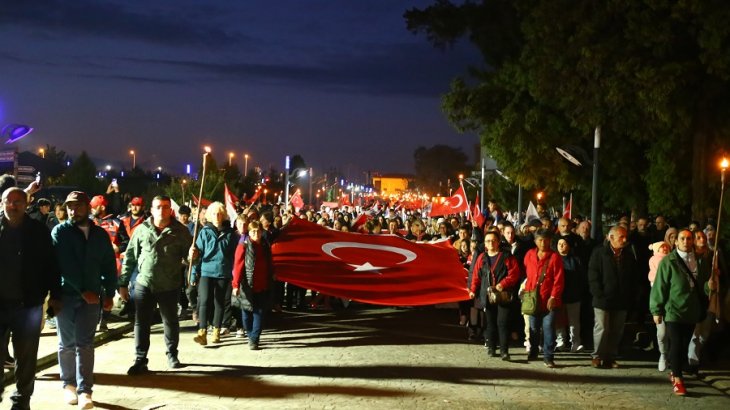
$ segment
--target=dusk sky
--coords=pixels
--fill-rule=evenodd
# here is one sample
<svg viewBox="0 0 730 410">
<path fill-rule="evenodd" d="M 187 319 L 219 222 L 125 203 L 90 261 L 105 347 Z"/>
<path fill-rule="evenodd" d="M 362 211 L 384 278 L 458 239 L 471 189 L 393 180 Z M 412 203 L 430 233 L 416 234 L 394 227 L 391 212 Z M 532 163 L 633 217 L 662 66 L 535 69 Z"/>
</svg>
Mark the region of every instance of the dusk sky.
<svg viewBox="0 0 730 410">
<path fill-rule="evenodd" d="M 481 63 L 476 51 L 464 43 L 446 52 L 433 48 L 423 36 L 407 32 L 403 14 L 408 8 L 428 6 L 432 1 L 353 0 L 227 1 L 124 1 L 60 0 L 0 1 L 0 126 L 17 122 L 35 127 L 35 131 L 19 143 L 19 150 L 35 150 L 50 143 L 75 157 L 84 148 L 95 160 L 131 167 L 130 149 L 136 150 L 138 165 L 147 168 L 161 166 L 175 174 L 183 173 L 185 163 L 199 164 L 204 144 L 212 145 L 217 161 L 226 161 L 231 150 L 242 167 L 244 152 L 250 155 L 249 166 L 284 168 L 285 154 L 300 154 L 315 171 L 336 167 L 353 178 L 361 178 L 364 171 L 413 173 L 413 152 L 417 147 L 444 144 L 461 147 L 471 158 L 478 139 L 474 134 L 460 135 L 448 123 L 440 109 L 440 95 L 447 92 L 451 78 L 466 73 L 468 66 Z"/>
</svg>

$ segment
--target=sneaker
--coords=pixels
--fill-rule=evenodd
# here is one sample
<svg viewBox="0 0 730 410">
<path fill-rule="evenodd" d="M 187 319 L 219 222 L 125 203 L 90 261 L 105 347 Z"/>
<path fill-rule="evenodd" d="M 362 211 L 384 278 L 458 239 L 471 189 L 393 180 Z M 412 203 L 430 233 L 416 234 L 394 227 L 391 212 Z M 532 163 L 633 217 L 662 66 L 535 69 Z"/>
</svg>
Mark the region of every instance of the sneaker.
<svg viewBox="0 0 730 410">
<path fill-rule="evenodd" d="M 560 343 L 562 344 L 557 344 L 555 347 L 554 352 L 564 352 L 568 350 L 564 343 Z"/>
<path fill-rule="evenodd" d="M 171 369 L 175 369 L 182 368 L 182 364 L 181 363 L 176 355 L 168 355 L 168 367 Z"/>
<path fill-rule="evenodd" d="M 596 357 L 597 358 L 593 358 L 591 362 L 591 367 L 596 368 L 602 368 L 603 366 L 602 361 L 601 359 Z"/>
<path fill-rule="evenodd" d="M 78 407 L 81 409 L 94 409 L 94 404 L 93 402 L 91 393 L 82 393 L 79 397 L 78 403 Z"/>
<path fill-rule="evenodd" d="M 545 366 L 549 368 L 555 368 L 556 366 L 553 360 L 545 360 L 544 363 Z"/>
<path fill-rule="evenodd" d="M 570 350 L 573 353 L 581 353 L 585 350 L 583 345 L 573 345 Z"/>
<path fill-rule="evenodd" d="M 259 344 L 257 342 L 253 342 L 249 341 L 248 345 L 250 350 L 259 350 Z"/>
<path fill-rule="evenodd" d="M 658 363 L 658 369 L 660 372 L 664 372 L 665 371 L 667 367 L 667 363 L 665 355 L 661 354 Z"/>
<path fill-rule="evenodd" d="M 606 365 L 607 368 L 616 369 L 620 368 L 620 366 L 614 359 L 607 364 Z"/>
<path fill-rule="evenodd" d="M 131 376 L 140 375 L 149 372 L 149 370 L 147 366 L 147 359 L 136 359 L 134 364 L 128 369 L 127 374 Z"/>
<path fill-rule="evenodd" d="M 683 396 L 687 393 L 686 389 L 682 380 L 678 378 L 676 378 L 673 383 L 673 390 L 675 394 L 679 396 Z"/>
<path fill-rule="evenodd" d="M 225 327 L 220 329 L 220 336 L 222 336 L 229 335 L 231 331 L 230 330 L 229 328 L 225 328 Z"/>
<path fill-rule="evenodd" d="M 241 328 L 236 331 L 235 337 L 240 339 L 245 338 L 246 335 L 244 329 Z"/>
<path fill-rule="evenodd" d="M 78 399 L 77 390 L 76 386 L 70 385 L 71 384 L 64 386 L 64 401 L 65 403 L 70 405 L 74 405 L 78 404 Z"/>
<path fill-rule="evenodd" d="M 510 361 L 511 359 L 510 355 L 507 353 L 503 353 L 501 356 L 501 360 L 504 361 Z"/>
<path fill-rule="evenodd" d="M 56 321 L 55 317 L 53 318 L 46 319 L 45 323 L 45 327 L 46 327 L 49 329 L 56 329 L 57 327 Z"/>
</svg>

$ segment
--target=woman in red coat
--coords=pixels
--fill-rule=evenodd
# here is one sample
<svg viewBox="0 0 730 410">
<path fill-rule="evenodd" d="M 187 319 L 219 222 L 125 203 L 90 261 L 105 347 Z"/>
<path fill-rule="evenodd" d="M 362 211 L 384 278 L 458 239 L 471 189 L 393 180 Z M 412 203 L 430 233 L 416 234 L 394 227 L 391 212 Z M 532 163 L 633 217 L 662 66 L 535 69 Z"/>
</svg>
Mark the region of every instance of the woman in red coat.
<svg viewBox="0 0 730 410">
<path fill-rule="evenodd" d="M 535 314 L 529 316 L 530 333 L 529 338 L 531 347 L 528 356 L 528 360 L 537 359 L 540 324 L 543 332 L 543 356 L 545 365 L 550 368 L 555 367 L 554 360 L 555 339 L 554 322 L 555 310 L 560 307 L 562 294 L 564 286 L 564 270 L 561 256 L 550 249 L 552 232 L 543 228 L 534 232 L 536 247 L 527 252 L 524 258 L 525 271 L 527 276 L 524 291 L 532 291 L 539 287 L 539 309 Z"/>
</svg>

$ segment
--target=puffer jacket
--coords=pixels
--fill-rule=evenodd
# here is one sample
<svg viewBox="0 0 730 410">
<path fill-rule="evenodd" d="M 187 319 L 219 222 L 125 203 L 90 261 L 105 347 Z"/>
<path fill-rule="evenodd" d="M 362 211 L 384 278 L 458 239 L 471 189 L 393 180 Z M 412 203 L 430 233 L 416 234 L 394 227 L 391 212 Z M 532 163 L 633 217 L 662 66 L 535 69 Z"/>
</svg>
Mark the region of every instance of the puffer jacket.
<svg viewBox="0 0 730 410">
<path fill-rule="evenodd" d="M 187 257 L 189 249 L 192 244 L 192 236 L 186 227 L 176 220 L 172 219 L 170 224 L 158 233 L 156 228 L 153 224 L 153 218 L 148 218 L 144 223 L 136 228 L 125 253 L 123 268 L 119 281 L 119 287 L 128 287 L 129 281 L 133 271 L 137 267 L 139 272 L 136 280 L 139 284 L 148 288 L 153 292 L 161 292 L 179 289 L 181 285 L 180 272 L 183 260 Z"/>
<path fill-rule="evenodd" d="M 268 287 L 267 292 L 271 290 L 273 286 L 273 264 L 270 247 L 262 238 L 261 243 L 262 254 L 256 254 L 253 244 L 247 236 L 243 236 L 238 243 L 235 254 L 232 283 L 232 287 L 240 289 L 239 298 L 242 310 L 252 311 L 253 307 L 253 294 L 254 274 L 258 275 L 263 274 L 267 276 Z M 257 257 L 269 258 L 269 272 L 255 272 L 255 262 Z"/>
<path fill-rule="evenodd" d="M 193 266 L 190 282 L 198 283 L 201 276 L 219 279 L 232 279 L 233 260 L 238 241 L 238 235 L 226 222 L 220 230 L 210 223 L 207 223 L 201 230 L 196 240 L 196 246 L 200 252 L 200 256 Z"/>
</svg>

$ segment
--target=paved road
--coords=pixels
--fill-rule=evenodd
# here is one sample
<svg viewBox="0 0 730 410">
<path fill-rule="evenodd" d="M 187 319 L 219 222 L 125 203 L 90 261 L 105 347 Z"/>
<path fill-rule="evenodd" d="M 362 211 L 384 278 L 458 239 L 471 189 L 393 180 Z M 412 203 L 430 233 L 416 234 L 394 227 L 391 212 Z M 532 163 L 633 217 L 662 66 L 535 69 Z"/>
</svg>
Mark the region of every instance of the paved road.
<svg viewBox="0 0 730 410">
<path fill-rule="evenodd" d="M 624 358 L 621 370 L 590 369 L 588 354 L 560 354 L 557 358 L 558 369 L 546 369 L 540 361 L 527 363 L 524 349 L 514 348 L 510 364 L 487 356 L 482 345 L 465 343 L 465 330 L 455 324 L 457 314 L 452 310 L 427 308 L 409 309 L 377 308 L 355 305 L 346 310 L 336 312 L 282 313 L 271 320 L 271 328 L 264 333 L 260 351 L 249 351 L 245 340 L 228 337 L 219 345 L 199 346 L 192 342 L 194 332 L 190 321 L 184 322 L 179 357 L 187 366 L 176 370 L 167 370 L 161 331 L 159 327 L 153 335 L 149 375 L 130 377 L 125 374 L 133 359 L 133 338 L 131 333 L 97 348 L 95 400 L 100 409 L 243 409 L 247 408 L 308 409 L 336 408 L 371 409 L 511 408 L 515 409 L 620 408 L 641 409 L 676 408 L 729 409 L 730 402 L 730 370 L 726 367 L 712 372 L 703 380 L 688 378 L 690 395 L 683 398 L 673 396 L 666 374 L 659 373 L 651 356 Z M 74 407 L 63 405 L 57 365 L 38 372 L 33 409 L 61 409 Z"/>
</svg>

